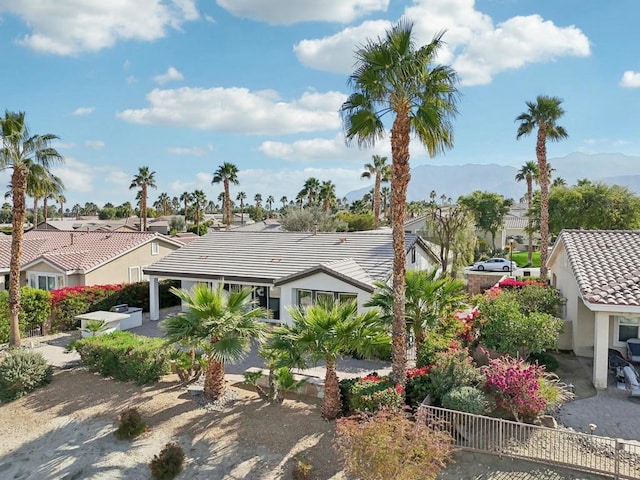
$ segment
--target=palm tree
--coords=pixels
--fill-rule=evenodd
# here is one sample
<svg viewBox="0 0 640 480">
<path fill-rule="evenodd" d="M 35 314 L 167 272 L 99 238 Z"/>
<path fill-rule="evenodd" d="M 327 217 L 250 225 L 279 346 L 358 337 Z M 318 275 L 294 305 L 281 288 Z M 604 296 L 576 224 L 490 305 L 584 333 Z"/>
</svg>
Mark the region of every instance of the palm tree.
<svg viewBox="0 0 640 480">
<path fill-rule="evenodd" d="M 526 197 L 527 207 L 530 208 L 531 206 L 533 191 L 533 181 L 538 178 L 538 165 L 532 161 L 527 161 L 520 169 L 515 176 L 515 180 L 519 182 L 525 180 L 527 185 L 527 192 Z M 532 219 L 529 213 L 528 218 L 527 232 L 528 234 L 528 262 L 530 266 L 532 263 L 533 249 L 532 232 Z"/>
<path fill-rule="evenodd" d="M 62 220 L 64 217 L 64 205 L 67 200 L 65 196 L 63 194 L 59 194 L 56 199 L 60 206 L 60 216 Z"/>
<path fill-rule="evenodd" d="M 200 222 L 202 219 L 202 212 L 207 202 L 206 195 L 203 190 L 196 189 L 193 193 L 191 197 L 193 202 L 194 210 L 194 220 L 196 225 L 196 229 L 197 235 L 200 235 Z"/>
<path fill-rule="evenodd" d="M 223 220 L 227 227 L 227 229 L 230 229 L 232 219 L 231 204 L 231 200 L 229 186 L 231 182 L 235 185 L 239 184 L 238 176 L 238 167 L 229 162 L 224 162 L 213 174 L 212 184 L 223 183 L 224 191 L 224 209 Z"/>
<path fill-rule="evenodd" d="M 540 259 L 541 263 L 540 276 L 542 281 L 547 281 L 547 263 L 549 240 L 549 227 L 548 223 L 549 213 L 548 209 L 549 177 L 549 172 L 547 164 L 547 151 L 546 144 L 547 140 L 556 141 L 568 138 L 568 134 L 564 127 L 556 124 L 565 111 L 561 106 L 562 100 L 556 97 L 544 96 L 540 95 L 536 98 L 536 102 L 526 102 L 528 109 L 516 117 L 516 122 L 519 122 L 517 133 L 517 139 L 528 135 L 537 129 L 536 152 L 539 176 L 540 194 Z"/>
<path fill-rule="evenodd" d="M 305 182 L 303 188 L 300 193 L 301 196 L 306 196 L 308 206 L 312 206 L 314 205 L 321 186 L 319 180 L 313 177 L 309 177 Z"/>
<path fill-rule="evenodd" d="M 191 290 L 171 288 L 171 292 L 178 296 L 187 310 L 160 323 L 160 327 L 165 331 L 167 343 L 193 343 L 192 347 L 204 349 L 207 359 L 207 367 L 204 383 L 204 394 L 207 398 L 216 399 L 224 392 L 224 364 L 235 363 L 243 359 L 250 350 L 252 340 L 256 339 L 262 343 L 265 324 L 259 320 L 268 317 L 268 311 L 260 307 L 254 307 L 252 299 L 252 289 L 247 288 L 225 291 L 220 283 L 215 290 L 204 284 L 198 284 Z"/>
<path fill-rule="evenodd" d="M 404 228 L 407 186 L 410 178 L 409 151 L 410 137 L 413 132 L 432 157 L 453 146 L 452 120 L 457 113 L 457 75 L 449 66 L 433 65 L 437 54 L 443 44 L 442 33 L 437 34 L 431 42 L 419 48 L 415 46 L 412 33 L 413 25 L 407 21 L 401 21 L 381 39 L 370 41 L 356 52 L 356 68 L 349 81 L 353 91 L 341 108 L 345 129 L 346 140 L 349 145 L 355 140 L 360 147 L 373 146 L 387 131 L 381 117 L 390 112 L 394 117 L 391 129 L 392 168 L 391 183 L 392 200 L 391 205 L 394 257 L 393 268 L 394 320 L 392 336 L 392 354 L 393 374 L 396 381 L 404 385 L 406 378 L 406 346 L 404 301 L 406 249 Z"/>
<path fill-rule="evenodd" d="M 271 215 L 272 206 L 275 201 L 274 197 L 271 195 L 270 195 L 267 197 L 266 204 L 268 208 L 268 216 L 270 219 Z"/>
<path fill-rule="evenodd" d="M 58 201 L 59 195 L 61 195 L 65 188 L 62 179 L 55 175 L 49 174 L 44 183 L 43 206 L 44 221 L 46 225 L 48 218 L 48 200 Z"/>
<path fill-rule="evenodd" d="M 262 196 L 260 193 L 256 193 L 254 197 L 255 205 L 256 210 L 260 208 L 261 208 L 262 200 L 263 202 Z"/>
<path fill-rule="evenodd" d="M 282 207 L 283 211 L 285 209 L 288 202 L 288 200 L 287 196 L 282 196 L 280 200 L 280 202 L 282 203 Z"/>
<path fill-rule="evenodd" d="M 292 324 L 278 328 L 274 331 L 273 338 L 268 348 L 285 353 L 291 367 L 304 368 L 310 363 L 324 361 L 326 367 L 324 396 L 322 402 L 322 416 L 328 420 L 336 418 L 341 411 L 341 400 L 336 365 L 339 358 L 346 353 L 355 351 L 362 355 L 369 355 L 376 346 L 389 343 L 389 338 L 376 310 L 371 310 L 359 314 L 356 301 L 349 302 L 325 301 L 306 307 L 288 308 L 292 318 Z"/>
<path fill-rule="evenodd" d="M 337 199 L 335 188 L 335 184 L 330 180 L 328 181 L 323 181 L 321 185 L 318 197 L 322 205 L 323 211 L 328 212 L 334 206 Z"/>
<path fill-rule="evenodd" d="M 387 213 L 391 196 L 391 192 L 390 187 L 386 186 L 381 188 L 381 202 L 382 214 L 384 218 L 387 218 Z"/>
<path fill-rule="evenodd" d="M 187 229 L 188 221 L 188 205 L 191 203 L 192 199 L 192 194 L 189 192 L 184 191 L 181 195 L 179 199 L 179 200 L 183 202 L 184 206 L 185 229 L 186 230 Z"/>
<path fill-rule="evenodd" d="M 38 202 L 45 194 L 47 177 L 51 174 L 50 173 L 47 168 L 40 164 L 27 159 L 24 164 L 27 169 L 26 186 L 25 193 L 33 198 L 33 226 L 34 230 L 37 230 L 39 214 Z"/>
<path fill-rule="evenodd" d="M 242 191 L 237 194 L 236 199 L 240 202 L 241 214 L 241 224 L 244 224 L 244 201 L 247 197 L 245 192 Z"/>
<path fill-rule="evenodd" d="M 551 186 L 554 187 L 559 187 L 566 186 L 567 184 L 566 180 L 562 177 L 556 177 L 553 181 Z"/>
<path fill-rule="evenodd" d="M 138 168 L 138 173 L 133 178 L 129 189 L 140 189 L 140 225 L 141 231 L 147 231 L 147 195 L 148 188 L 156 188 L 155 177 L 155 172 L 150 171 L 148 166 L 143 166 Z"/>
<path fill-rule="evenodd" d="M 375 180 L 374 189 L 373 205 L 375 228 L 378 228 L 380 213 L 380 197 L 381 183 L 389 181 L 391 174 L 391 166 L 386 163 L 388 158 L 384 156 L 374 155 L 372 157 L 373 163 L 366 163 L 364 166 L 365 170 L 361 175 L 361 179 L 372 179 L 372 175 Z"/>
<path fill-rule="evenodd" d="M 154 201 L 154 206 L 161 216 L 166 216 L 172 213 L 172 208 L 171 199 L 168 194 L 168 193 L 164 192 L 159 195 L 155 203 Z"/>
<path fill-rule="evenodd" d="M 21 112 L 17 113 L 6 111 L 4 117 L 0 119 L 0 125 L 2 136 L 2 147 L 0 151 L 0 169 L 12 169 L 11 181 L 13 205 L 9 289 L 10 333 L 9 344 L 15 347 L 20 347 L 19 314 L 21 310 L 20 285 L 20 270 L 25 214 L 25 192 L 27 187 L 28 163 L 36 163 L 48 169 L 54 164 L 63 162 L 63 157 L 49 144 L 58 137 L 52 134 L 38 135 L 31 135 L 25 121 L 25 113 Z"/>
<path fill-rule="evenodd" d="M 465 296 L 465 283 L 461 280 L 453 279 L 445 275 L 441 276 L 437 275 L 437 268 L 430 271 L 410 270 L 406 272 L 406 291 L 405 296 L 406 328 L 413 331 L 417 352 L 424 342 L 429 330 L 436 326 L 438 321 L 461 306 Z M 383 319 L 392 324 L 393 313 L 393 289 L 387 282 L 375 282 L 376 290 L 364 306 L 381 308 L 383 315 Z"/>
</svg>

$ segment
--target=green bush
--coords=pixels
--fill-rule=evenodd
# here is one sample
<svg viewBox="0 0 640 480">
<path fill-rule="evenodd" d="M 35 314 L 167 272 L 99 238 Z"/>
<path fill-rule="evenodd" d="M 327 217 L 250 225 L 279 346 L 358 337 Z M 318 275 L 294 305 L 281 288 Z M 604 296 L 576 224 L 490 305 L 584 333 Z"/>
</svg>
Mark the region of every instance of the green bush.
<svg viewBox="0 0 640 480">
<path fill-rule="evenodd" d="M 122 412 L 119 417 L 119 424 L 117 429 L 114 433 L 119 440 L 131 440 L 143 433 L 147 430 L 147 426 L 137 408 L 129 408 Z"/>
<path fill-rule="evenodd" d="M 47 363 L 42 354 L 30 351 L 17 349 L 11 351 L 7 357 L 0 364 L 0 401 L 5 402 L 11 401 L 23 396 L 41 386 L 50 383 L 52 376 L 52 368 Z"/>
<path fill-rule="evenodd" d="M 382 408 L 400 408 L 403 403 L 403 392 L 400 387 L 395 386 L 387 377 L 367 376 L 354 383 L 351 389 L 351 398 L 350 407 L 352 412 L 374 412 Z"/>
<path fill-rule="evenodd" d="M 541 366 L 544 366 L 546 371 L 553 372 L 557 370 L 559 366 L 559 362 L 553 354 L 546 352 L 542 352 L 540 353 L 533 353 L 529 355 L 528 359 L 527 359 L 529 363 L 536 363 Z"/>
<path fill-rule="evenodd" d="M 424 400 L 430 392 L 430 379 L 429 377 L 430 367 L 423 367 L 411 368 L 407 369 L 407 380 L 405 390 L 405 400 L 408 405 L 412 407 L 419 406 Z"/>
<path fill-rule="evenodd" d="M 364 231 L 373 230 L 375 227 L 375 219 L 373 213 L 356 213 L 340 212 L 335 216 L 344 222 L 348 225 L 348 231 L 352 232 L 357 231 Z"/>
<path fill-rule="evenodd" d="M 455 339 L 455 334 L 449 333 L 450 332 L 445 333 L 429 332 L 426 336 L 424 341 L 417 352 L 416 365 L 419 367 L 429 366 L 433 364 L 436 358 L 437 354 L 448 350 Z"/>
<path fill-rule="evenodd" d="M 359 381 L 359 378 L 348 378 L 339 381 L 339 388 L 341 397 L 342 405 L 342 416 L 348 416 L 351 412 L 351 400 L 352 396 L 351 392 L 353 385 Z M 373 373 L 369 375 L 378 375 Z"/>
<path fill-rule="evenodd" d="M 122 331 L 117 331 L 110 334 L 80 339 L 74 342 L 74 348 L 78 351 L 83 365 L 104 376 L 109 376 L 122 381 L 134 381 L 141 385 L 157 382 L 163 375 L 169 373 L 169 351 L 163 339 L 145 337 Z"/>
<path fill-rule="evenodd" d="M 208 234 L 208 228 L 206 224 L 203 223 L 198 226 L 194 225 L 188 228 L 187 232 L 193 233 L 199 236 L 203 236 Z"/>
<path fill-rule="evenodd" d="M 47 291 L 27 287 L 20 288 L 21 296 L 21 309 L 19 315 L 19 323 L 21 335 L 28 330 L 45 325 L 49 318 L 51 313 L 50 293 Z M 10 321 L 9 300 L 8 291 L 5 290 L 0 293 L 0 343 L 5 343 L 9 342 Z"/>
<path fill-rule="evenodd" d="M 519 303 L 521 312 L 526 315 L 535 312 L 544 313 L 554 316 L 559 316 L 560 312 L 560 308 L 566 301 L 561 295 L 558 289 L 550 286 L 545 286 L 532 284 L 524 287 L 503 292 L 507 297 L 512 297 Z"/>
<path fill-rule="evenodd" d="M 467 386 L 453 388 L 443 396 L 441 401 L 442 407 L 458 411 L 479 415 L 486 413 L 489 405 L 486 396 L 482 391 L 475 387 Z"/>
<path fill-rule="evenodd" d="M 431 383 L 430 390 L 436 401 L 441 401 L 445 394 L 457 387 L 468 386 L 475 386 L 480 382 L 482 377 L 479 370 L 474 364 L 472 359 L 466 350 L 453 349 L 437 354 L 437 355 L 429 376 Z"/>
<path fill-rule="evenodd" d="M 180 472 L 182 470 L 185 457 L 183 449 L 176 443 L 167 443 L 158 456 L 155 454 L 149 465 L 151 472 L 152 479 L 157 480 L 173 480 Z"/>
<path fill-rule="evenodd" d="M 298 458 L 295 462 L 294 466 L 292 470 L 292 476 L 293 480 L 312 480 L 314 477 L 313 471 L 314 471 L 313 465 L 308 459 L 304 458 Z"/>
</svg>

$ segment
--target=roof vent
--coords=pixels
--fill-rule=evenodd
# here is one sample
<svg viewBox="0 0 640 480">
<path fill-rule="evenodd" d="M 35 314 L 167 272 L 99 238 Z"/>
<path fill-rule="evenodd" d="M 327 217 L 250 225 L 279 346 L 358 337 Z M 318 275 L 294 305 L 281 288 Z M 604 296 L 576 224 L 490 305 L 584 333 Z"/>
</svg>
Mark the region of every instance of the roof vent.
<svg viewBox="0 0 640 480">
<path fill-rule="evenodd" d="M 347 241 L 347 237 L 340 237 L 339 239 L 340 243 L 346 243 Z"/>
</svg>

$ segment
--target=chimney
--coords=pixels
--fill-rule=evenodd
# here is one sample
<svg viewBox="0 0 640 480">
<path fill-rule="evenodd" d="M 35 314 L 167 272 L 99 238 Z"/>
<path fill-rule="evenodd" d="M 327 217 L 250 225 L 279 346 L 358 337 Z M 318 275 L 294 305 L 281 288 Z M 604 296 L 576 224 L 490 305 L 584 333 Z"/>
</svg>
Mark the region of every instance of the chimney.
<svg viewBox="0 0 640 480">
<path fill-rule="evenodd" d="M 318 231 L 318 222 L 314 222 L 313 227 L 312 233 L 314 236 L 317 235 Z"/>
<path fill-rule="evenodd" d="M 73 245 L 74 243 L 74 234 L 72 231 L 70 234 L 70 245 Z"/>
</svg>

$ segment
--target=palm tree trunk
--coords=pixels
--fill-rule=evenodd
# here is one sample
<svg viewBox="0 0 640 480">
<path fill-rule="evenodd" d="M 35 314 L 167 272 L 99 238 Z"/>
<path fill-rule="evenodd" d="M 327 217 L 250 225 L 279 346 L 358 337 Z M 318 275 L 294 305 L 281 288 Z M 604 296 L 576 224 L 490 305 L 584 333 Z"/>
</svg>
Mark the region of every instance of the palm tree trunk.
<svg viewBox="0 0 640 480">
<path fill-rule="evenodd" d="M 541 264 L 540 269 L 540 279 L 546 283 L 548 274 L 547 269 L 547 263 L 549 239 L 548 210 L 548 177 L 546 151 L 546 129 L 541 125 L 538 130 L 536 147 L 536 151 L 538 162 L 540 182 L 540 201 L 541 205 L 540 218 L 540 260 Z"/>
<path fill-rule="evenodd" d="M 406 382 L 406 333 L 405 310 L 405 283 L 406 253 L 404 223 L 406 212 L 406 200 L 407 188 L 410 178 L 409 154 L 410 132 L 410 122 L 408 114 L 408 106 L 404 106 L 401 111 L 397 111 L 391 134 L 392 160 L 392 203 L 391 208 L 394 256 L 392 281 L 393 295 L 392 353 L 392 372 L 395 381 L 403 386 Z"/>
<path fill-rule="evenodd" d="M 374 212 L 374 228 L 377 229 L 379 225 L 380 211 L 380 194 L 381 176 L 380 172 L 376 172 L 375 179 L 373 206 Z"/>
<path fill-rule="evenodd" d="M 43 216 L 45 227 L 46 229 L 46 226 L 48 214 L 47 215 L 48 201 L 47 197 L 46 195 L 43 199 Z"/>
<path fill-rule="evenodd" d="M 141 215 L 140 223 L 141 225 L 141 231 L 146 231 L 146 192 L 146 187 L 143 183 L 141 193 L 140 205 Z"/>
<path fill-rule="evenodd" d="M 226 229 L 230 231 L 231 221 L 231 203 L 230 199 L 229 180 L 225 178 L 224 182 L 225 200 L 224 198 L 225 206 L 225 217 Z"/>
<path fill-rule="evenodd" d="M 244 205 L 242 199 L 241 202 L 241 224 L 244 225 Z"/>
<path fill-rule="evenodd" d="M 10 332 L 9 344 L 13 347 L 19 347 L 21 344 L 19 324 L 19 314 L 21 309 L 20 296 L 20 268 L 24 226 L 25 210 L 26 172 L 19 168 L 14 167 L 12 178 L 12 196 L 13 200 L 12 231 L 9 288 Z"/>
<path fill-rule="evenodd" d="M 34 195 L 33 199 L 34 203 L 33 204 L 33 229 L 37 231 L 38 219 L 38 197 Z"/>
<path fill-rule="evenodd" d="M 207 368 L 204 381 L 204 393 L 205 397 L 214 400 L 218 398 L 223 393 L 225 388 L 224 377 L 224 365 L 220 362 L 211 358 L 210 358 L 207 364 Z"/>
<path fill-rule="evenodd" d="M 532 225 L 532 221 L 530 212 L 528 212 L 528 221 L 527 225 L 528 235 L 528 263 L 530 266 L 532 265 L 533 247 L 532 231 L 531 230 Z M 528 211 L 531 207 L 532 195 L 532 178 L 527 176 L 527 204 Z"/>
<path fill-rule="evenodd" d="M 324 390 L 324 395 L 321 409 L 323 418 L 327 420 L 331 420 L 336 418 L 340 414 L 342 409 L 339 386 L 339 382 L 335 367 L 335 362 L 326 360 L 326 370 Z"/>
</svg>

